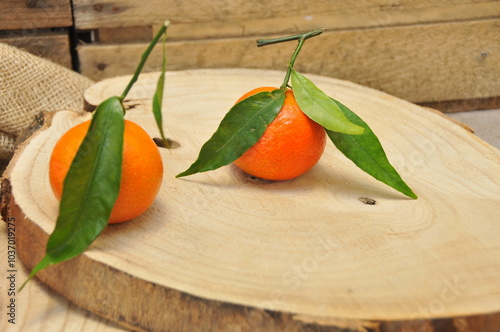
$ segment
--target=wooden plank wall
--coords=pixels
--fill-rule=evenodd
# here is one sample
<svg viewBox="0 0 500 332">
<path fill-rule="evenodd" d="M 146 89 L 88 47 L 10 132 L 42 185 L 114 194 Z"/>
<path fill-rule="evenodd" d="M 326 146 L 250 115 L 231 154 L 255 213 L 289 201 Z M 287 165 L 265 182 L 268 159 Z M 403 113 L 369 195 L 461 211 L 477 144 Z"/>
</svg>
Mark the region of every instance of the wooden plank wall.
<svg viewBox="0 0 500 332">
<path fill-rule="evenodd" d="M 135 0 L 1 0 L 0 9 L 0 41 L 16 45 L 69 67 L 71 62 L 67 28 L 73 25 L 77 32 L 91 35 L 93 40 L 81 42 L 77 49 L 79 68 L 83 74 L 95 80 L 132 73 L 143 51 L 165 18 L 171 21 L 168 43 L 168 70 L 235 67 L 285 70 L 289 56 L 296 45 L 292 43 L 256 48 L 255 39 L 303 32 L 320 27 L 327 28 L 323 35 L 308 41 L 296 64 L 298 70 L 352 81 L 381 90 L 410 101 L 450 111 L 500 107 L 500 0 L 456 0 L 448 1 L 426 0 L 319 0 L 312 1 L 294 0 L 200 0 L 196 1 L 156 0 L 141 1 Z M 159 70 L 161 65 L 161 53 L 158 47 L 144 70 L 149 71 Z"/>
<path fill-rule="evenodd" d="M 352 81 L 378 89 L 413 102 L 439 105 L 445 111 L 495 106 L 499 104 L 500 88 L 500 2 L 473 0 L 450 1 L 410 0 L 387 1 L 327 0 L 306 2 L 298 0 L 255 1 L 231 0 L 197 1 L 149 0 L 147 7 L 143 2 L 132 0 L 117 2 L 113 0 L 73 0 L 76 29 L 91 29 L 97 31 L 95 43 L 79 46 L 78 51 L 82 73 L 96 80 L 132 72 L 146 44 L 163 20 L 170 19 L 168 51 L 168 66 L 170 70 L 234 67 L 279 69 L 284 70 L 295 44 L 283 44 L 259 48 L 255 47 L 255 39 L 301 32 L 321 27 L 327 28 L 323 35 L 308 41 L 296 64 L 298 70 Z M 150 61 L 147 70 L 158 70 L 161 65 L 159 48 Z"/>
<path fill-rule="evenodd" d="M 34 54 L 51 60 L 66 67 L 71 68 L 72 64 L 68 31 L 73 24 L 71 6 L 70 0 L 2 0 L 0 3 L 0 42 L 9 44 Z"/>
</svg>

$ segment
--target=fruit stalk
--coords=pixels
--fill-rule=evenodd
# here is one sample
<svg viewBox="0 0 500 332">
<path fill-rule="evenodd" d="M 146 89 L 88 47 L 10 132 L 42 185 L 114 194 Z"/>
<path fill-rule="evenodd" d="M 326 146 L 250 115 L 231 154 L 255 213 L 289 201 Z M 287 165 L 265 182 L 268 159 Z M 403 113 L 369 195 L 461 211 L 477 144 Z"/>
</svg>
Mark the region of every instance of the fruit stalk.
<svg viewBox="0 0 500 332">
<path fill-rule="evenodd" d="M 123 92 L 119 98 L 122 102 L 134 84 L 137 80 L 140 74 L 145 63 L 151 52 L 161 37 L 165 32 L 171 21 L 166 20 L 163 25 L 155 36 L 150 44 L 141 57 L 141 60 L 135 71 L 134 75 Z"/>
<path fill-rule="evenodd" d="M 294 52 L 291 57 L 285 77 L 283 83 L 280 87 L 280 89 L 285 90 L 287 87 L 293 70 L 293 66 L 298 55 L 305 41 L 310 38 L 320 35 L 326 29 L 321 28 L 319 29 L 313 30 L 305 33 L 294 35 L 282 37 L 271 39 L 263 39 L 257 40 L 257 45 L 258 47 L 284 42 L 295 40 L 298 40 L 298 44 Z"/>
</svg>

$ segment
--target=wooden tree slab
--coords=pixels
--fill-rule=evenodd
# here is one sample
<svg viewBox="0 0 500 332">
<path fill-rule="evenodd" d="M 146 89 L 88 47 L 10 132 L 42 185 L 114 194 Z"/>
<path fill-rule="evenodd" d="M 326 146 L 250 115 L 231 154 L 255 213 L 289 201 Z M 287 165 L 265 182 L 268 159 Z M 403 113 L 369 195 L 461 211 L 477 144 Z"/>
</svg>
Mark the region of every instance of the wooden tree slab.
<svg viewBox="0 0 500 332">
<path fill-rule="evenodd" d="M 270 182 L 250 178 L 233 166 L 180 179 L 174 178 L 195 160 L 201 146 L 211 135 L 226 112 L 243 93 L 257 86 L 280 85 L 285 73 L 273 71 L 231 69 L 168 72 L 165 93 L 164 115 L 166 134 L 181 145 L 177 149 L 161 151 L 165 169 L 164 183 L 154 204 L 144 215 L 130 222 L 108 227 L 82 256 L 39 272 L 39 279 L 80 306 L 132 329 L 162 331 L 231 330 L 254 331 L 282 330 L 429 331 L 495 331 L 500 325 L 500 219 L 500 152 L 441 115 L 383 93 L 348 82 L 312 75 L 307 75 L 325 92 L 348 106 L 365 120 L 379 137 L 391 161 L 420 199 L 411 200 L 372 178 L 358 169 L 329 143 L 321 160 L 311 171 L 292 181 Z M 19 149 L 2 182 L 2 216 L 16 218 L 19 257 L 30 269 L 42 258 L 47 239 L 55 224 L 58 204 L 51 191 L 47 175 L 48 158 L 58 137 L 70 127 L 90 116 L 68 111 L 59 111 Z M 127 117 L 139 123 L 153 136 L 159 136 L 149 107 L 158 74 L 146 74 L 140 79 L 129 95 Z M 108 96 L 120 94 L 130 77 L 122 77 L 101 82 L 88 89 L 85 98 L 90 105 L 95 105 Z"/>
</svg>

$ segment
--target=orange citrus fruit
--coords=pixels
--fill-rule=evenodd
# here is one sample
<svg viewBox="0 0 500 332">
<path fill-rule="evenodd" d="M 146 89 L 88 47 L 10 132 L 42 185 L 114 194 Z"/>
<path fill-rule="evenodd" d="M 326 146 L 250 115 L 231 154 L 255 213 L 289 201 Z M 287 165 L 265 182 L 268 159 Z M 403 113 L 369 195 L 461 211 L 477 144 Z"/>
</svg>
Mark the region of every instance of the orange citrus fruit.
<svg viewBox="0 0 500 332">
<path fill-rule="evenodd" d="M 297 104 L 292 90 L 287 89 L 284 104 L 277 116 L 268 126 L 262 137 L 248 150 L 234 162 L 237 166 L 250 175 L 267 180 L 286 180 L 294 178 L 306 172 L 318 162 L 324 151 L 326 140 L 326 133 L 323 127 L 312 120 L 303 113 Z M 250 91 L 241 97 L 238 101 L 263 91 L 272 91 L 278 88 L 270 87 L 262 87 Z"/>
<path fill-rule="evenodd" d="M 133 122 L 125 120 L 122 171 L 120 188 L 117 200 L 112 210 L 109 223 L 119 223 L 137 217 L 147 210 L 154 200 L 160 188 L 163 176 L 163 166 L 161 156 L 157 146 L 143 128 Z M 73 127 L 64 134 L 56 144 L 50 159 L 49 170 L 49 178 L 52 189 L 58 199 L 61 198 L 64 180 L 73 159 L 88 130 L 90 124 L 90 120 Z"/>
</svg>

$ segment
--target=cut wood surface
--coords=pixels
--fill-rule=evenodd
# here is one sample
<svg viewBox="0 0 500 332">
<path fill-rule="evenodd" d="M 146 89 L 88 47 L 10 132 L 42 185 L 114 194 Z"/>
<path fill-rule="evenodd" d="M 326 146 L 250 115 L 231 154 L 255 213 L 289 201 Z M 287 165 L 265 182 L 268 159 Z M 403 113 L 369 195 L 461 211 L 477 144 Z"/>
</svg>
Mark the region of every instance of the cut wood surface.
<svg viewBox="0 0 500 332">
<path fill-rule="evenodd" d="M 329 143 L 322 159 L 311 171 L 292 181 L 267 182 L 249 178 L 233 166 L 180 179 L 173 177 L 193 163 L 201 146 L 211 135 L 226 112 L 241 95 L 254 87 L 281 84 L 284 72 L 239 69 L 168 72 L 165 92 L 164 117 L 167 136 L 181 143 L 179 149 L 161 150 L 165 167 L 164 183 L 155 203 L 144 215 L 128 223 L 108 227 L 87 252 L 75 259 L 49 268 L 38 274 L 42 281 L 77 305 L 133 329 L 162 330 L 311 330 L 346 327 L 358 331 L 368 328 L 377 331 L 466 331 L 470 330 L 497 331 L 500 321 L 500 249 L 499 245 L 500 152 L 443 116 L 381 92 L 343 81 L 314 75 L 307 75 L 329 95 L 343 102 L 364 119 L 378 135 L 390 159 L 406 181 L 419 196 L 418 200 L 408 199 L 359 170 Z M 62 110 L 19 149 L 4 176 L 2 209 L 4 218 L 16 217 L 19 258 L 30 268 L 42 258 L 47 239 L 54 226 L 58 204 L 51 191 L 46 174 L 50 152 L 58 137 L 69 128 L 89 116 Z M 158 74 L 145 74 L 129 94 L 127 117 L 139 123 L 153 136 L 159 136 L 149 107 Z M 97 104 L 107 96 L 120 94 L 130 77 L 121 77 L 100 82 L 89 89 L 85 96 L 89 104 Z M 367 198 L 375 201 L 374 205 L 365 204 Z"/>
<path fill-rule="evenodd" d="M 66 299 L 58 295 L 36 280 L 33 281 L 26 289 L 21 292 L 17 292 L 15 296 L 9 296 L 6 289 L 2 284 L 0 300 L 2 318 L 0 321 L 0 331 L 5 332 L 22 332 L 26 331 L 33 332 L 91 332 L 123 332 L 127 330 L 117 324 L 82 309 L 71 303 Z M 0 220 L 0 258 L 5 267 L 8 260 L 8 241 L 4 240 L 8 238 L 8 229 L 9 225 Z M 14 267 L 17 284 L 18 285 L 28 277 L 29 272 L 18 259 Z M 8 320 L 12 318 L 7 315 L 8 311 L 7 306 L 11 298 L 15 298 L 16 314 L 12 324 Z M 8 277 L 10 273 L 4 273 L 3 277 Z M 15 220 L 10 220 L 11 223 L 15 225 Z"/>
<path fill-rule="evenodd" d="M 383 91 L 412 102 L 430 102 L 452 100 L 474 100 L 498 96 L 500 92 L 498 80 L 500 76 L 499 56 L 500 52 L 500 19 L 405 26 L 375 29 L 355 29 L 343 31 L 326 31 L 319 37 L 309 40 L 295 64 L 298 70 L 351 81 Z M 168 69 L 175 70 L 202 68 L 258 68 L 284 70 L 295 45 L 293 43 L 256 48 L 255 37 L 220 38 L 190 41 L 167 42 Z M 82 74 L 94 80 L 133 73 L 136 65 L 147 43 L 114 45 L 80 45 L 78 50 Z M 152 71 L 161 70 L 162 48 L 156 47 L 145 70 Z"/>
</svg>

